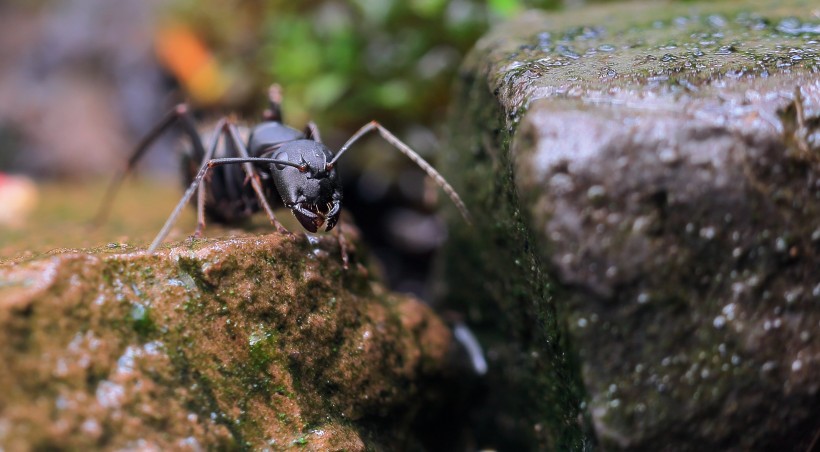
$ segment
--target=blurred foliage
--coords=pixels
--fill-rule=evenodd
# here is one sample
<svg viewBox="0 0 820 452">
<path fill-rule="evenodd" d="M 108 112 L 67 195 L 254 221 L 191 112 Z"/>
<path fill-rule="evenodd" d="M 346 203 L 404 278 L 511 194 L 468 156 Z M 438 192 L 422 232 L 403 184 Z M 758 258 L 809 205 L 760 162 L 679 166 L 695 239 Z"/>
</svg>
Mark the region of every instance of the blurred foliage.
<svg viewBox="0 0 820 452">
<path fill-rule="evenodd" d="M 298 125 L 312 118 L 319 123 L 347 129 L 354 128 L 376 118 L 390 127 L 412 124 L 432 125 L 440 120 L 448 103 L 453 74 L 464 55 L 492 22 L 515 14 L 526 8 L 556 8 L 560 0 L 415 0 L 281 1 L 242 1 L 200 2 L 192 0 L 175 0 L 166 17 L 171 25 L 185 24 L 210 48 L 230 85 L 218 104 L 246 114 L 260 111 L 264 107 L 266 86 L 274 82 L 281 84 L 285 92 L 285 107 L 288 122 Z"/>
</svg>

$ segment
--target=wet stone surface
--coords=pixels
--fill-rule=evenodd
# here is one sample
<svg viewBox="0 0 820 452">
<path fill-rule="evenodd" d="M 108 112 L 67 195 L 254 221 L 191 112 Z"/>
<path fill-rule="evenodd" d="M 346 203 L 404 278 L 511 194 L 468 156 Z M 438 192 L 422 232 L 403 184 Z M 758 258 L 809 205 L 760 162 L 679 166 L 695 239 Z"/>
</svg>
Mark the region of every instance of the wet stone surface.
<svg viewBox="0 0 820 452">
<path fill-rule="evenodd" d="M 450 303 L 472 308 L 471 319 L 485 335 L 491 365 L 507 367 L 493 376 L 498 386 L 510 384 L 512 397 L 532 401 L 526 408 L 496 400 L 498 410 L 525 419 L 512 428 L 496 415 L 495 428 L 530 436 L 531 445 L 585 448 L 596 442 L 606 449 L 671 450 L 772 448 L 786 444 L 804 450 L 815 436 L 820 408 L 820 270 L 820 9 L 809 1 L 761 2 L 660 6 L 628 4 L 553 15 L 531 13 L 496 29 L 478 43 L 462 70 L 451 144 L 457 150 L 448 173 L 479 221 L 475 232 L 455 234 L 446 265 L 449 277 L 461 273 L 481 275 L 448 290 Z"/>
<path fill-rule="evenodd" d="M 268 449 L 339 450 L 390 449 L 419 446 L 410 426 L 435 378 L 441 378 L 451 346 L 451 331 L 428 307 L 413 298 L 389 294 L 370 274 L 353 247 L 353 268 L 343 271 L 335 238 L 329 235 L 308 242 L 303 235 L 266 234 L 200 241 L 163 248 L 153 256 L 139 250 L 126 253 L 116 246 L 86 251 L 61 251 L 30 259 L 20 259 L 0 265 L 0 399 L 0 450 L 97 449 L 194 450 Z M 356 243 L 351 227 L 348 239 Z"/>
</svg>

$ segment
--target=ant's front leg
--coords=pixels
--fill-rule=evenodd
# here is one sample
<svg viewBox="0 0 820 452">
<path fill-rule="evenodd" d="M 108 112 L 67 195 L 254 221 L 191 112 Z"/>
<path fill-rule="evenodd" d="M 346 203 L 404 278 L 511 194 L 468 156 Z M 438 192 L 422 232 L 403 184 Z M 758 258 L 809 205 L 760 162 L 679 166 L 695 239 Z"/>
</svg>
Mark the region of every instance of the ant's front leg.
<svg viewBox="0 0 820 452">
<path fill-rule="evenodd" d="M 338 242 L 344 270 L 349 270 L 349 257 L 347 243 L 342 230 L 343 226 L 340 220 L 336 229 L 337 242 Z"/>
<path fill-rule="evenodd" d="M 279 223 L 276 219 L 272 209 L 268 202 L 261 185 L 260 179 L 256 171 L 250 163 L 244 163 L 244 168 L 259 201 L 271 222 L 279 233 L 290 234 L 290 232 Z M 241 158 L 250 159 L 250 157 L 246 147 L 240 138 L 238 132 L 233 124 L 227 123 L 224 127 L 227 131 L 228 136 L 239 153 Z"/>
<path fill-rule="evenodd" d="M 216 166 L 233 164 L 256 163 L 275 164 L 291 166 L 298 168 L 300 166 L 286 160 L 282 160 L 266 158 L 258 158 L 251 157 L 247 158 L 222 158 L 212 159 L 204 162 L 196 175 L 161 230 L 148 248 L 149 253 L 154 252 L 159 246 L 167 235 L 180 214 L 195 192 L 199 189 L 202 182 L 208 174 L 210 169 Z M 212 149 L 215 148 L 217 140 L 216 136 L 212 144 Z M 230 127 L 229 123 L 228 125 L 222 127 Z"/>
</svg>

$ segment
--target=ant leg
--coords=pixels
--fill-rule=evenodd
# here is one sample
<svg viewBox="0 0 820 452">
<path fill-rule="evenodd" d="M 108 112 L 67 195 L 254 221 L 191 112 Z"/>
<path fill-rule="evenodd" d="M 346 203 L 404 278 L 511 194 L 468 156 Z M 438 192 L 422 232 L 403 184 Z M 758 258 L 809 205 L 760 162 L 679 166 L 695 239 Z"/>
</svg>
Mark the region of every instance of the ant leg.
<svg viewBox="0 0 820 452">
<path fill-rule="evenodd" d="M 208 151 L 203 153 L 203 159 L 198 173 L 185 193 L 150 246 L 148 251 L 153 252 L 167 235 L 171 227 L 176 221 L 186 203 L 190 200 L 194 190 L 198 189 L 198 224 L 194 235 L 198 238 L 205 226 L 204 214 L 205 194 L 205 186 L 199 187 L 200 183 L 211 166 L 211 161 L 219 142 L 220 135 L 217 129 L 211 141 Z M 224 126 L 226 119 L 224 118 L 220 120 L 220 127 Z"/>
<path fill-rule="evenodd" d="M 205 217 L 204 210 L 207 186 L 207 178 L 202 180 L 201 185 L 198 189 L 197 194 L 197 226 L 192 236 L 194 238 L 200 238 L 202 235 L 205 228 Z"/>
<path fill-rule="evenodd" d="M 342 154 L 348 150 L 350 146 L 367 133 L 375 130 L 388 142 L 418 165 L 424 172 L 436 182 L 449 197 L 458 209 L 462 216 L 468 224 L 472 224 L 471 217 L 466 207 L 461 199 L 449 183 L 428 163 L 423 158 L 376 121 L 371 121 L 356 132 L 339 150 L 328 165 L 330 168 L 340 158 Z"/>
<path fill-rule="evenodd" d="M 205 204 L 207 189 L 207 178 L 203 178 L 197 192 L 197 226 L 192 237 L 197 238 L 201 237 L 205 227 Z M 208 150 L 203 157 L 201 167 L 205 165 L 213 159 L 218 143 L 227 122 L 227 118 L 223 118 L 218 121 L 215 127 Z"/>
<path fill-rule="evenodd" d="M 197 175 L 193 180 L 162 228 L 158 234 L 154 239 L 148 249 L 148 253 L 153 253 L 158 247 L 167 235 L 183 209 L 198 188 L 202 180 L 212 166 L 211 164 L 214 160 L 203 162 L 203 163 Z"/>
<path fill-rule="evenodd" d="M 263 114 L 263 119 L 267 121 L 283 122 L 281 109 L 282 95 L 281 85 L 276 84 L 272 84 L 269 89 L 268 93 L 269 101 L 269 107 Z"/>
<path fill-rule="evenodd" d="M 283 160 L 260 158 L 220 158 L 218 159 L 213 159 L 203 162 L 198 173 L 193 180 L 162 228 L 148 248 L 148 252 L 151 253 L 155 251 L 167 235 L 183 209 L 190 200 L 194 193 L 199 187 L 211 168 L 218 165 L 245 163 L 273 163 L 292 166 L 299 168 L 299 166 L 288 161 Z"/>
<path fill-rule="evenodd" d="M 338 244 L 339 244 L 342 261 L 344 270 L 349 270 L 349 256 L 347 250 L 347 243 L 342 230 L 342 222 L 340 221 L 337 226 L 336 231 Z"/>
<path fill-rule="evenodd" d="M 309 139 L 317 142 L 322 144 L 320 133 L 317 125 L 311 120 L 306 126 L 304 131 L 306 139 Z"/>
<path fill-rule="evenodd" d="M 115 196 L 124 180 L 133 169 L 137 163 L 159 136 L 180 120 L 184 131 L 190 138 L 193 144 L 195 156 L 204 156 L 205 152 L 201 139 L 196 131 L 196 127 L 186 104 L 179 104 L 164 117 L 137 145 L 130 156 L 124 169 L 119 170 L 114 176 L 109 184 L 99 208 L 92 223 L 95 227 L 101 225 L 105 220 Z"/>
<path fill-rule="evenodd" d="M 272 209 L 269 204 L 264 194 L 259 177 L 254 167 L 249 163 L 244 163 L 244 168 L 246 173 L 250 179 L 251 184 L 259 200 L 269 219 L 278 232 L 289 234 L 289 231 L 280 224 L 276 219 Z M 240 138 L 238 132 L 233 124 L 226 124 L 225 127 L 232 142 L 242 158 L 246 159 L 250 158 L 249 154 L 244 144 Z"/>
</svg>

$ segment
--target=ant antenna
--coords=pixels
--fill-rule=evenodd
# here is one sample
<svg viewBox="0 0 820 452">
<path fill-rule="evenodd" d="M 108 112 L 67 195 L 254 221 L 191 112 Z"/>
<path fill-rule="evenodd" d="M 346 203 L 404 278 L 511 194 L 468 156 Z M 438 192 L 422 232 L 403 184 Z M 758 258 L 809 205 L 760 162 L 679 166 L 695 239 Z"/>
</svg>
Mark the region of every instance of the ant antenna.
<svg viewBox="0 0 820 452">
<path fill-rule="evenodd" d="M 376 121 L 371 121 L 356 132 L 340 149 L 329 163 L 327 164 L 328 168 L 332 168 L 336 162 L 350 147 L 350 146 L 367 133 L 375 130 L 389 143 L 409 158 L 431 177 L 448 196 L 458 209 L 462 216 L 468 224 L 472 225 L 472 221 L 471 216 L 464 203 L 449 183 L 428 163 L 423 158 Z"/>
</svg>

